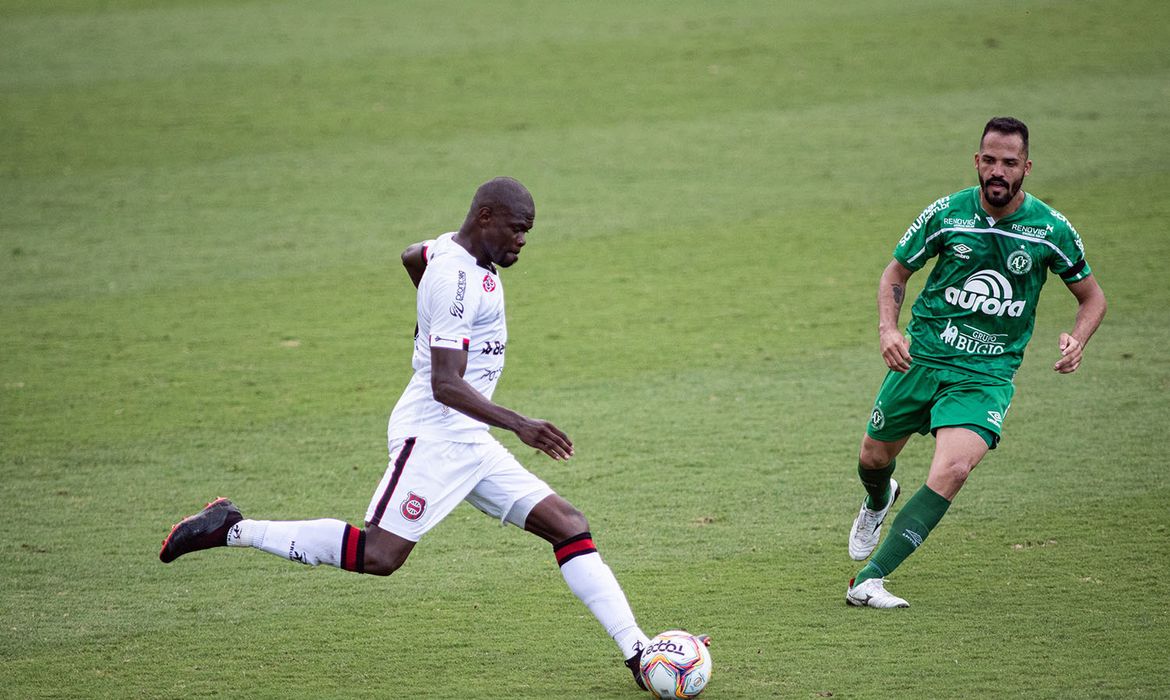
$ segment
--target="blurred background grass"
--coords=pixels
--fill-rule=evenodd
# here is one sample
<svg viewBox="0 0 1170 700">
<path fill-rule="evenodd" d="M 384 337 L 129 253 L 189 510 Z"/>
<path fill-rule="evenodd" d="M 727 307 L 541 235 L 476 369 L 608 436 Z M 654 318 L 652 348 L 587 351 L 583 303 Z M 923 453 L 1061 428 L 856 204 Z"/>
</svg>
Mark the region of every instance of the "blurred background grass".
<svg viewBox="0 0 1170 700">
<path fill-rule="evenodd" d="M 1170 564 L 1162 507 L 1168 494 L 1159 431 L 1170 419 L 1165 278 L 1170 92 L 1163 3 L 615 3 L 0 2 L 0 26 L 0 558 L 0 678 L 11 697 L 629 697 L 633 690 L 602 631 L 565 589 L 544 545 L 461 507 L 389 581 L 300 569 L 272 558 L 215 552 L 163 568 L 154 549 L 172 522 L 216 495 L 229 495 L 256 517 L 341 517 L 357 523 L 385 464 L 384 420 L 408 377 L 414 295 L 396 260 L 404 245 L 458 226 L 476 184 L 499 173 L 519 177 L 535 194 L 538 216 L 523 263 L 507 272 L 511 359 L 497 399 L 566 428 L 579 448 L 569 464 L 548 463 L 505 436 L 519 457 L 589 514 L 600 544 L 648 631 L 681 625 L 716 635 L 714 697 L 1163 696 L 1166 631 L 1157 580 Z M 1045 296 L 1003 445 L 981 468 L 929 545 L 898 573 L 897 590 L 915 603 L 908 615 L 878 618 L 840 603 L 852 567 L 842 544 L 856 501 L 855 446 L 883 369 L 874 347 L 873 288 L 898 236 L 929 201 L 974 182 L 971 160 L 984 121 L 1011 113 L 1032 126 L 1033 192 L 1064 212 L 1080 229 L 1112 310 L 1080 373 L 1058 378 L 1048 368 L 1076 305 L 1055 281 Z M 931 443 L 914 441 L 899 472 L 912 488 L 923 477 Z"/>
</svg>

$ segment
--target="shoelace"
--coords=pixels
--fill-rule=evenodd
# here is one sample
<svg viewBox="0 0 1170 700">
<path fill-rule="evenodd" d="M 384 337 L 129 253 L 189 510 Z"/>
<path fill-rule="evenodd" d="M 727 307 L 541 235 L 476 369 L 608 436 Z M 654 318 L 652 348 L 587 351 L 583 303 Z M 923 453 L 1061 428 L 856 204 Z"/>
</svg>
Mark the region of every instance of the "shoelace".
<svg viewBox="0 0 1170 700">
<path fill-rule="evenodd" d="M 861 517 L 859 525 L 859 531 L 866 535 L 870 535 L 878 522 L 880 511 L 870 510 L 867 506 L 863 506 L 861 513 Z"/>
</svg>

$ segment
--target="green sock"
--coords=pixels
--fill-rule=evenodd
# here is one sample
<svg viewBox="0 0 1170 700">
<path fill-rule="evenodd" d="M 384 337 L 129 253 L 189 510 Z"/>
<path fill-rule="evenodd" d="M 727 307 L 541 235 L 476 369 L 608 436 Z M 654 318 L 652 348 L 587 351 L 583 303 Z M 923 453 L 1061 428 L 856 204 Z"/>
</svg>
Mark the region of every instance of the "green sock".
<svg viewBox="0 0 1170 700">
<path fill-rule="evenodd" d="M 873 470 L 864 468 L 859 461 L 858 470 L 858 475 L 867 492 L 866 506 L 872 510 L 879 510 L 885 507 L 892 495 L 890 491 L 890 480 L 896 468 L 896 459 L 893 459 L 885 468 Z"/>
<path fill-rule="evenodd" d="M 855 585 L 867 579 L 887 576 L 918 548 L 942 518 L 951 503 L 924 484 L 901 509 L 894 520 L 886 537 L 871 559 L 855 578 Z"/>
</svg>

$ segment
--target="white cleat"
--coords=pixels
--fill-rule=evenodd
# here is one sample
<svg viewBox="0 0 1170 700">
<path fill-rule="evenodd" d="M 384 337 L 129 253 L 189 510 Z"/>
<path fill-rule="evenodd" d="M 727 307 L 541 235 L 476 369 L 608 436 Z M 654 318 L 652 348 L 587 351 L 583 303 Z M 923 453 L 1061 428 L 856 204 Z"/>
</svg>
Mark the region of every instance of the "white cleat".
<svg viewBox="0 0 1170 700">
<path fill-rule="evenodd" d="M 882 608 L 909 608 L 909 602 L 890 593 L 884 587 L 884 579 L 878 578 L 870 578 L 855 586 L 852 580 L 846 594 L 846 603 L 852 606 Z"/>
<path fill-rule="evenodd" d="M 853 523 L 849 538 L 849 553 L 852 559 L 858 561 L 865 560 L 873 551 L 879 542 L 881 527 L 890 509 L 900 494 L 900 488 L 896 480 L 890 479 L 890 488 L 892 495 L 885 507 L 880 510 L 871 510 L 865 505 L 867 500 L 863 499 L 859 513 Z"/>
</svg>

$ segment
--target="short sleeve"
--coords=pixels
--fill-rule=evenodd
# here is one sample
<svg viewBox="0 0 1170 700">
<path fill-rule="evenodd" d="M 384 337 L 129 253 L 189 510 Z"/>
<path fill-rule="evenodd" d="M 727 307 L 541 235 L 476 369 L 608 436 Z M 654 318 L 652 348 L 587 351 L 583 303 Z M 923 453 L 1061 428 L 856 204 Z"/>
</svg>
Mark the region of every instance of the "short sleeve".
<svg viewBox="0 0 1170 700">
<path fill-rule="evenodd" d="M 926 208 L 908 228 L 894 249 L 893 257 L 910 270 L 916 271 L 922 268 L 931 257 L 937 256 L 943 243 L 937 222 L 937 214 L 949 206 L 950 196 L 938 199 Z"/>
<path fill-rule="evenodd" d="M 422 242 L 422 253 L 424 261 L 429 264 L 434 257 L 436 248 L 435 247 L 436 239 L 429 239 Z"/>
<path fill-rule="evenodd" d="M 1053 243 L 1057 246 L 1057 254 L 1052 257 L 1050 264 L 1051 271 L 1059 276 L 1067 284 L 1079 281 L 1089 276 L 1092 272 L 1085 257 L 1084 245 L 1077 231 L 1063 215 L 1052 209 L 1051 214 L 1065 225 L 1058 227 L 1059 235 L 1054 237 Z"/>
<path fill-rule="evenodd" d="M 425 292 L 422 302 L 427 307 L 423 310 L 430 320 L 428 342 L 430 347 L 466 350 L 470 347 L 472 323 L 480 300 L 475 285 L 468 285 L 468 275 L 465 270 L 446 266 L 443 270 L 430 270 L 426 279 Z"/>
</svg>

